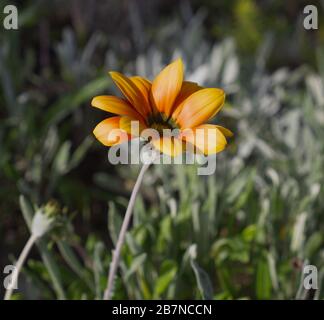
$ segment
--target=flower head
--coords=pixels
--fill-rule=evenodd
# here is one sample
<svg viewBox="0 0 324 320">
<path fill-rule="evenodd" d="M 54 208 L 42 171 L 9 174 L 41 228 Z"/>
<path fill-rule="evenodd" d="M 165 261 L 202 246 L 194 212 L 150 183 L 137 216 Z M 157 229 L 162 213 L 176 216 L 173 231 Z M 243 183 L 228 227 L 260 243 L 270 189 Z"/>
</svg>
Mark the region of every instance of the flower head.
<svg viewBox="0 0 324 320">
<path fill-rule="evenodd" d="M 183 65 L 182 60 L 178 59 L 167 66 L 160 72 L 152 82 L 140 76 L 127 77 L 117 72 L 109 72 L 112 79 L 123 94 L 124 98 L 112 96 L 98 96 L 92 99 L 92 106 L 117 115 L 104 120 L 97 125 L 93 132 L 97 139 L 106 146 L 112 146 L 137 137 L 131 130 L 131 121 L 137 121 L 139 125 L 139 136 L 148 137 L 143 133 L 149 129 L 153 129 L 158 132 L 158 136 L 151 135 L 148 140 L 158 151 L 172 156 L 176 156 L 185 151 L 188 145 L 192 145 L 195 150 L 206 155 L 214 154 L 223 150 L 227 145 L 226 137 L 232 136 L 232 132 L 224 127 L 205 123 L 216 115 L 223 106 L 225 98 L 225 92 L 218 88 L 203 88 L 196 83 L 183 80 Z M 176 134 L 165 134 L 173 130 Z M 111 134 L 112 130 L 116 134 Z"/>
<path fill-rule="evenodd" d="M 50 202 L 45 205 L 39 208 L 36 212 L 33 218 L 31 230 L 32 230 L 32 234 L 38 238 L 42 237 L 45 233 L 47 233 L 54 225 L 55 220 L 59 210 L 58 204 L 55 202 Z"/>
</svg>

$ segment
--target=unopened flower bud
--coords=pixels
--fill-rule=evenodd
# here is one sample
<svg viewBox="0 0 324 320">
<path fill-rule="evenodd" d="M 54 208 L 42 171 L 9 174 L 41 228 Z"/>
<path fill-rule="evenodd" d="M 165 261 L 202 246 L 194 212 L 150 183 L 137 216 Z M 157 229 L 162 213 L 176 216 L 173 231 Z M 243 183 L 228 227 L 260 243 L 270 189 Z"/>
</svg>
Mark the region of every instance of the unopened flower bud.
<svg viewBox="0 0 324 320">
<path fill-rule="evenodd" d="M 54 220 L 56 215 L 58 211 L 58 207 L 56 203 L 52 202 L 50 202 L 43 206 L 37 210 L 33 218 L 32 225 L 32 234 L 38 238 L 42 237 L 42 236 L 50 230 L 53 225 Z"/>
</svg>

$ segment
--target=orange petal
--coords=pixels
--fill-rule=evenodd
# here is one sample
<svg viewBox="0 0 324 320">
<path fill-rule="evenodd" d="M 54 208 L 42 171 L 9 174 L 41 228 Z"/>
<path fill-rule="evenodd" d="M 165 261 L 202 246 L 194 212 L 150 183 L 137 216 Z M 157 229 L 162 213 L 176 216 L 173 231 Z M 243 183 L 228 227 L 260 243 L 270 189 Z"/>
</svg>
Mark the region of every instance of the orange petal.
<svg viewBox="0 0 324 320">
<path fill-rule="evenodd" d="M 151 90 L 153 103 L 155 107 L 160 113 L 165 113 L 168 118 L 172 111 L 173 106 L 176 99 L 181 89 L 182 84 L 183 80 L 183 64 L 181 59 L 178 59 L 164 68 L 157 76 L 153 81 Z"/>
<path fill-rule="evenodd" d="M 193 129 L 186 129 L 181 133 L 180 138 L 185 141 L 193 145 L 197 148 L 196 152 L 197 151 L 206 155 L 214 154 L 219 152 L 225 149 L 227 142 L 225 137 L 221 130 L 216 125 L 206 124 L 197 127 Z"/>
<path fill-rule="evenodd" d="M 181 88 L 179 95 L 178 95 L 174 104 L 174 111 L 171 118 L 176 119 L 182 109 L 184 100 L 186 100 L 190 95 L 199 90 L 203 88 L 196 83 L 187 81 L 184 81 Z"/>
<path fill-rule="evenodd" d="M 142 122 L 135 118 L 124 116 L 125 117 L 121 117 L 119 124 L 120 128 L 121 129 L 125 131 L 133 137 L 138 136 L 136 137 L 140 136 L 141 132 L 145 129 L 148 128 Z"/>
<path fill-rule="evenodd" d="M 138 76 L 134 76 L 129 78 L 139 90 L 141 93 L 145 101 L 145 105 L 143 106 L 145 110 L 145 115 L 152 113 L 152 110 L 150 106 L 149 95 L 149 93 L 151 89 L 151 82 L 148 80 L 142 77 Z"/>
<path fill-rule="evenodd" d="M 142 118 L 141 116 L 129 103 L 124 100 L 114 96 L 97 96 L 92 99 L 91 106 L 92 104 L 92 106 L 108 112 L 120 115 L 125 115 L 137 118 Z"/>
<path fill-rule="evenodd" d="M 199 90 L 188 97 L 183 103 L 182 109 L 178 115 L 176 120 L 182 129 L 188 128 L 195 127 L 203 123 L 209 119 L 213 116 L 220 110 L 223 105 L 225 98 L 225 94 L 223 90 L 216 88 L 208 88 Z"/>
<path fill-rule="evenodd" d="M 152 140 L 151 142 L 154 147 L 162 153 L 163 153 L 172 157 L 175 157 L 179 155 L 185 151 L 185 145 L 182 141 L 177 138 L 173 137 L 163 137 L 161 138 Z"/>
<path fill-rule="evenodd" d="M 141 91 L 142 91 L 143 95 L 148 97 L 148 93 L 151 88 L 151 84 L 152 85 L 150 81 L 143 77 L 137 76 L 132 76 L 134 77 L 130 77 L 129 79 L 134 82 Z"/>
<path fill-rule="evenodd" d="M 120 129 L 120 121 L 121 117 L 112 117 L 102 121 L 97 125 L 93 131 L 93 133 L 98 140 L 103 144 L 106 146 L 112 146 L 129 140 L 130 139 L 130 135 L 125 132 L 126 131 Z"/>
<path fill-rule="evenodd" d="M 108 74 L 110 74 L 113 80 L 118 87 L 131 105 L 142 115 L 145 115 L 146 110 L 145 109 L 145 98 L 144 98 L 142 93 L 138 87 L 134 84 L 134 82 L 127 77 L 117 72 L 111 72 Z"/>
</svg>

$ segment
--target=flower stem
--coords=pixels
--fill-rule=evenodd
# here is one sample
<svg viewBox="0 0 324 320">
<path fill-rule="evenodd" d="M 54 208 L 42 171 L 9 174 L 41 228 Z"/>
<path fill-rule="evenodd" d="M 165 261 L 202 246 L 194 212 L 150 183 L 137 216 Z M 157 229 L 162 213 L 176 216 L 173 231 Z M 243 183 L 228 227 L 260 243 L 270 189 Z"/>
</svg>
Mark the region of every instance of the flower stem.
<svg viewBox="0 0 324 320">
<path fill-rule="evenodd" d="M 31 235 L 19 257 L 16 263 L 14 271 L 13 271 L 11 280 L 5 294 L 4 300 L 10 300 L 13 290 L 16 286 L 19 274 L 26 259 L 32 247 L 37 239 L 37 235 L 32 234 Z"/>
<path fill-rule="evenodd" d="M 151 164 L 143 164 L 143 165 L 138 176 L 132 192 L 122 225 L 118 238 L 117 242 L 116 247 L 112 254 L 112 261 L 110 266 L 108 278 L 107 285 L 106 289 L 104 293 L 104 300 L 110 300 L 112 297 L 113 290 L 115 277 L 119 263 L 121 251 L 125 238 L 126 233 L 132 214 L 135 203 L 137 193 L 138 193 L 144 174 L 150 165 Z"/>
</svg>

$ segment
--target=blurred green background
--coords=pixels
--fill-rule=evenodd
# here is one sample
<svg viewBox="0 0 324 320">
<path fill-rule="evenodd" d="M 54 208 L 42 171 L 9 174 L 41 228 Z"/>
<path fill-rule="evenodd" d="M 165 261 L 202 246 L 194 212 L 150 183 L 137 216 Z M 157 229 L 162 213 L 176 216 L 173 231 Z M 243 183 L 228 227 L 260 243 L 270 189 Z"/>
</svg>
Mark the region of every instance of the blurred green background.
<svg viewBox="0 0 324 320">
<path fill-rule="evenodd" d="M 199 299 L 204 298 L 227 299 L 304 299 L 323 298 L 324 249 L 324 193 L 323 189 L 324 157 L 324 6 L 323 1 L 312 1 L 319 13 L 319 30 L 303 29 L 303 9 L 310 1 L 199 0 L 189 1 L 158 0 L 84 1 L 0 1 L 0 13 L 6 4 L 16 4 L 19 12 L 19 30 L 5 30 L 0 26 L 0 271 L 5 265 L 15 262 L 29 236 L 28 221 L 38 207 L 55 200 L 60 207 L 62 226 L 43 239 L 31 253 L 20 278 L 16 299 L 93 299 L 102 297 L 113 247 L 139 166 L 127 165 L 112 166 L 107 159 L 107 149 L 93 139 L 92 129 L 106 114 L 90 107 L 91 97 L 100 94 L 116 94 L 116 90 L 106 72 L 112 70 L 145 76 L 151 79 L 161 68 L 175 57 L 182 56 L 186 66 L 186 77 L 203 85 L 224 88 L 227 93 L 225 108 L 214 121 L 231 129 L 235 134 L 227 150 L 218 156 L 216 173 L 211 176 L 197 176 L 197 166 L 153 166 L 147 173 L 135 209 L 133 222 L 122 255 L 122 262 L 113 298 L 126 299 Z M 318 268 L 319 289 L 315 291 L 302 288 L 304 264 L 313 264 Z"/>
</svg>

